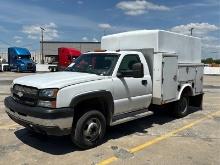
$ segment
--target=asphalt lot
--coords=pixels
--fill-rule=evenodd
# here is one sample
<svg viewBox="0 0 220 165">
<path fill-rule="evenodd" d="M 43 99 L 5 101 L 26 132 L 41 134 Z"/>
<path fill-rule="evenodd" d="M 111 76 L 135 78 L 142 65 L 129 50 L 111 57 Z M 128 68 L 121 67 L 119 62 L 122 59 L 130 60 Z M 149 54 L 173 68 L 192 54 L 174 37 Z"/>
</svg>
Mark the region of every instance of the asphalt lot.
<svg viewBox="0 0 220 165">
<path fill-rule="evenodd" d="M 178 164 L 199 165 L 220 165 L 220 131 L 219 127 L 220 123 L 220 76 L 204 76 L 204 94 L 203 111 L 192 109 L 191 114 L 184 118 L 180 119 L 175 119 L 163 113 L 156 114 L 134 121 L 113 127 L 108 129 L 105 143 L 93 149 L 83 151 L 74 146 L 71 142 L 68 136 L 60 137 L 48 137 L 36 135 L 29 132 L 23 127 L 18 125 L 11 120 L 9 118 L 4 111 L 5 109 L 3 102 L 5 97 L 9 95 L 10 84 L 14 78 L 29 75 L 25 73 L 21 73 L 0 72 L 0 164 L 4 165 L 13 164 L 25 165 L 32 164 L 63 164 L 67 165 L 80 164 L 86 165 L 105 164 L 147 165 L 152 164 L 174 165 Z"/>
</svg>

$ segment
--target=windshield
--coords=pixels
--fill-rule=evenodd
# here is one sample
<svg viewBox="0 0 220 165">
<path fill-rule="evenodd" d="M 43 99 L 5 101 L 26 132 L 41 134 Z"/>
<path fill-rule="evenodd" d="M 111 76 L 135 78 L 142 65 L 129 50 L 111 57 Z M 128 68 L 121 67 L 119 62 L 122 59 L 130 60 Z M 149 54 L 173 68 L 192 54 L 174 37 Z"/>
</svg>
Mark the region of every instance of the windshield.
<svg viewBox="0 0 220 165">
<path fill-rule="evenodd" d="M 84 54 L 77 58 L 72 65 L 71 65 L 65 70 L 67 71 L 78 72 L 89 73 L 94 74 L 107 76 L 112 74 L 113 70 L 118 59 L 119 55 L 115 54 L 103 53 L 98 53 L 96 54 Z"/>
</svg>

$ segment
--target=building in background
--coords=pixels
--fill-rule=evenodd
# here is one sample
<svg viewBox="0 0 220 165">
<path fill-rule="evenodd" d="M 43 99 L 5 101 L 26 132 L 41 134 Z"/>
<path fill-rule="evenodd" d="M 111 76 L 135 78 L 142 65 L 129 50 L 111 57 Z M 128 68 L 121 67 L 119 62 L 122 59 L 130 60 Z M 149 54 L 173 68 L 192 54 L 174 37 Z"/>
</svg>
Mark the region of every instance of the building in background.
<svg viewBox="0 0 220 165">
<path fill-rule="evenodd" d="M 44 61 L 47 63 L 49 59 L 48 60 L 48 56 L 50 58 L 58 55 L 58 48 L 62 47 L 73 48 L 74 48 L 82 52 L 83 53 L 90 51 L 94 51 L 96 49 L 100 49 L 101 47 L 101 43 L 99 42 L 72 42 L 54 41 L 43 41 L 43 51 Z M 36 61 L 40 61 L 41 57 L 39 55 L 36 60 Z M 40 40 L 40 50 L 42 50 L 42 43 Z"/>
<path fill-rule="evenodd" d="M 99 42 L 70 42 L 54 41 L 44 41 L 43 44 L 43 54 L 46 56 L 54 55 L 58 55 L 58 48 L 60 47 L 64 47 L 73 48 L 77 49 L 83 53 L 90 51 L 94 51 L 96 49 L 100 49 L 101 45 L 101 43 Z M 41 43 L 40 41 L 40 48 L 42 44 Z M 40 49 L 41 51 L 41 48 Z"/>
<path fill-rule="evenodd" d="M 94 51 L 96 49 L 100 49 L 101 47 L 101 43 L 99 42 L 71 42 L 53 41 L 44 41 L 43 44 L 43 51 L 44 59 L 47 63 L 47 57 L 51 57 L 59 55 L 58 54 L 58 48 L 60 47 L 64 47 L 73 48 L 77 49 L 83 53 L 90 51 Z M 35 62 L 40 63 L 41 58 L 41 54 L 40 50 L 41 50 L 42 43 L 40 41 L 40 49 L 36 51 L 34 51 L 30 50 L 31 54 L 31 57 Z M 7 62 L 8 56 L 8 52 L 2 51 L 0 53 L 1 58 L 6 59 Z"/>
</svg>

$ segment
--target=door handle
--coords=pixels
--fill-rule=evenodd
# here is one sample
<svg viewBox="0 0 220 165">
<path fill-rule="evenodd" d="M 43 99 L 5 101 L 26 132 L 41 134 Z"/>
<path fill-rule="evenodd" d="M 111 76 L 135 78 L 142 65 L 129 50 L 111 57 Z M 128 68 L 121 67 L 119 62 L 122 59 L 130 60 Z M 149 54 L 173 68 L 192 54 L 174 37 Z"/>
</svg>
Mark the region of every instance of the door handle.
<svg viewBox="0 0 220 165">
<path fill-rule="evenodd" d="M 147 80 L 142 80 L 142 85 L 147 85 L 148 81 L 147 83 Z"/>
</svg>

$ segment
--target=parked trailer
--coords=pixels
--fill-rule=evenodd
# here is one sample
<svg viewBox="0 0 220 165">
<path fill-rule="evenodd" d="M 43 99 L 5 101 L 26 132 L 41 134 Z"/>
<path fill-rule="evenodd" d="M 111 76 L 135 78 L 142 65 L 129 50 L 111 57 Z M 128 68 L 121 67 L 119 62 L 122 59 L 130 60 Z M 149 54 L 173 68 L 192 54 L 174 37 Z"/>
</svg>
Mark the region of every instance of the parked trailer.
<svg viewBox="0 0 220 165">
<path fill-rule="evenodd" d="M 74 60 L 81 55 L 81 52 L 79 50 L 72 48 L 60 47 L 62 48 L 58 48 L 58 55 L 57 60 L 55 60 L 52 64 L 51 66 L 51 63 L 49 67 L 48 68 L 49 70 L 53 72 L 54 71 L 64 70 L 66 68 L 70 65 L 73 61 Z"/>
<path fill-rule="evenodd" d="M 70 135 L 73 142 L 81 148 L 86 149 L 96 146 L 102 142 L 106 130 L 106 126 L 111 126 L 123 123 L 149 115 L 152 107 L 170 105 L 170 113 L 177 118 L 186 116 L 189 112 L 189 105 L 201 108 L 203 95 L 203 64 L 200 63 L 201 59 L 201 54 L 200 39 L 175 33 L 157 30 L 150 31 L 144 30 L 116 34 L 103 37 L 101 44 L 104 50 L 96 52 L 89 52 L 80 56 L 66 71 L 61 72 L 27 76 L 13 80 L 12 96 L 5 98 L 6 113 L 16 122 L 26 127 L 29 127 L 36 131 L 52 135 Z"/>
<path fill-rule="evenodd" d="M 8 58 L 9 70 L 13 71 L 22 72 L 36 72 L 36 66 L 34 62 L 31 58 L 31 54 L 28 49 L 24 48 L 16 47 L 12 47 L 8 48 Z"/>
<path fill-rule="evenodd" d="M 9 66 L 6 61 L 2 62 L 1 60 L 0 62 L 0 70 L 1 72 L 6 71 L 10 70 L 9 69 Z"/>
</svg>

